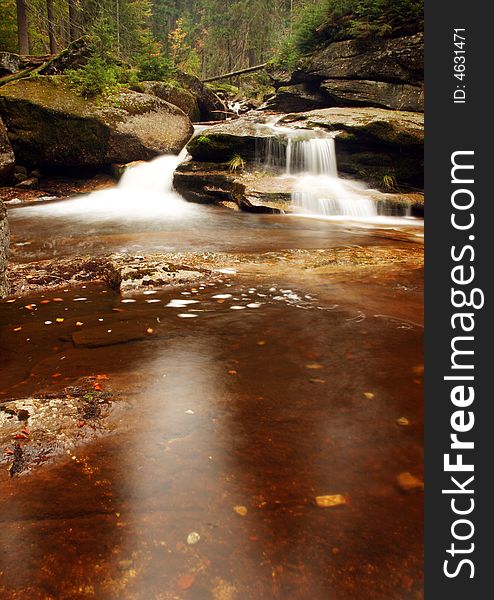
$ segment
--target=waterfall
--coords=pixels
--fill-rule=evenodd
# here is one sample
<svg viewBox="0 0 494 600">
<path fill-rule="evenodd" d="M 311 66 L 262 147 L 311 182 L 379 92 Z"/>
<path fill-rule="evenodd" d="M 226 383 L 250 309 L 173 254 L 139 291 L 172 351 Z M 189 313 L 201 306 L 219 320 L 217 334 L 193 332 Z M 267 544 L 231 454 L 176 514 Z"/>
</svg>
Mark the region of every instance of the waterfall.
<svg viewBox="0 0 494 600">
<path fill-rule="evenodd" d="M 270 127 L 278 135 L 267 138 L 262 152 L 258 152 L 258 161 L 263 163 L 266 169 L 284 172 L 284 176 L 294 176 L 296 179 L 292 193 L 292 204 L 303 212 L 327 216 L 361 218 L 377 217 L 376 203 L 365 194 L 366 189 L 363 184 L 338 177 L 335 144 L 334 138 L 308 132 L 292 131 L 274 125 Z"/>
<path fill-rule="evenodd" d="M 138 162 L 125 170 L 117 186 L 96 191 L 60 202 L 37 206 L 27 207 L 23 210 L 25 214 L 49 216 L 57 216 L 89 222 L 111 221 L 132 223 L 138 221 L 155 221 L 179 218 L 194 211 L 194 207 L 173 190 L 173 175 L 176 168 L 186 156 L 185 148 L 179 155 L 162 155 L 148 162 Z"/>
</svg>

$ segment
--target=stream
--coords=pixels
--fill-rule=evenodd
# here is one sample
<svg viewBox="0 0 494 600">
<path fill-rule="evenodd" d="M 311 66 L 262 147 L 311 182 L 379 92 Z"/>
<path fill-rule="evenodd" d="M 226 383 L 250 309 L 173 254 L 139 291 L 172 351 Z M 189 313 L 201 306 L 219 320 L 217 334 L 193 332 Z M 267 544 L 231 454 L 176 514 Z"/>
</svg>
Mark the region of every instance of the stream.
<svg viewBox="0 0 494 600">
<path fill-rule="evenodd" d="M 65 200 L 9 209 L 14 265 L 82 256 L 148 256 L 158 253 L 200 253 L 206 263 L 213 254 L 224 253 L 227 261 L 209 275 L 181 285 L 120 293 L 97 281 L 8 299 L 0 302 L 0 331 L 2 348 L 0 401 L 42 397 L 49 403 L 88 383 L 112 399 L 104 413 L 105 431 L 99 431 L 89 417 L 78 417 L 78 434 L 69 439 L 60 428 L 48 460 L 40 452 L 30 469 L 12 478 L 6 470 L 11 456 L 5 456 L 0 477 L 0 594 L 1 598 L 129 600 L 262 600 L 267 599 L 394 600 L 422 598 L 422 495 L 405 493 L 395 483 L 400 472 L 423 478 L 422 349 L 422 229 L 420 220 L 342 214 L 342 203 L 331 221 L 304 186 L 303 206 L 316 207 L 316 215 L 260 215 L 186 203 L 171 188 L 173 170 L 181 157 L 163 157 L 127 172 L 117 188 Z M 325 258 L 360 251 L 366 260 L 356 266 Z M 316 496 L 342 495 L 342 506 L 319 508 Z"/>
</svg>

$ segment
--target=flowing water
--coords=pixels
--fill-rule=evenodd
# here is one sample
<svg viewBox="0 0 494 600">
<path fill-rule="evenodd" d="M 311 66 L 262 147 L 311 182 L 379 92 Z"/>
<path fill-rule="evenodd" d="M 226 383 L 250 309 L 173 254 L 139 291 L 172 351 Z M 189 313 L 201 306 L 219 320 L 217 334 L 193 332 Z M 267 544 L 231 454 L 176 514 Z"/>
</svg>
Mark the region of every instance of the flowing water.
<svg viewBox="0 0 494 600">
<path fill-rule="evenodd" d="M 292 193 L 292 205 L 304 214 L 347 219 L 360 219 L 372 222 L 391 223 L 391 219 L 383 219 L 382 215 L 390 215 L 385 201 L 376 201 L 376 190 L 369 190 L 364 182 L 342 178 L 338 174 L 335 141 L 331 135 L 318 131 L 299 131 L 286 127 L 282 127 L 273 122 L 267 126 L 276 135 L 259 144 L 258 153 L 258 164 L 268 171 L 277 170 L 282 172 L 285 177 L 296 177 L 294 189 Z M 410 217 L 410 209 L 402 209 L 400 217 Z M 394 223 L 399 223 L 400 219 L 395 219 Z"/>
<path fill-rule="evenodd" d="M 5 467 L 0 474 L 0 597 L 5 599 L 188 600 L 415 600 L 422 597 L 422 496 L 402 494 L 394 483 L 399 472 L 422 474 L 422 271 L 400 263 L 421 248 L 417 229 L 404 223 L 374 226 L 279 215 L 250 215 L 186 203 L 171 189 L 171 174 L 180 157 L 164 157 L 127 171 L 117 188 L 64 201 L 11 209 L 12 261 L 20 263 L 70 256 L 170 252 L 232 253 L 231 268 L 213 281 L 205 277 L 192 284 L 124 296 L 96 283 L 0 302 L 0 333 L 2 345 L 0 401 L 43 394 L 53 398 L 85 379 L 100 376 L 103 391 L 113 394 L 115 407 L 106 418 L 111 433 L 72 447 L 56 461 L 10 479 Z M 367 250 L 400 259 L 389 267 L 339 272 L 309 271 L 305 253 Z M 330 145 L 311 142 L 293 147 L 286 165 L 291 177 L 340 180 L 326 170 L 333 167 Z M 343 494 L 347 505 L 324 509 L 315 506 L 314 496 Z M 253 267 L 236 261 L 239 251 L 251 255 Z M 407 428 L 396 424 L 401 416 L 409 421 Z M 271 260 L 261 269 L 266 252 Z"/>
</svg>

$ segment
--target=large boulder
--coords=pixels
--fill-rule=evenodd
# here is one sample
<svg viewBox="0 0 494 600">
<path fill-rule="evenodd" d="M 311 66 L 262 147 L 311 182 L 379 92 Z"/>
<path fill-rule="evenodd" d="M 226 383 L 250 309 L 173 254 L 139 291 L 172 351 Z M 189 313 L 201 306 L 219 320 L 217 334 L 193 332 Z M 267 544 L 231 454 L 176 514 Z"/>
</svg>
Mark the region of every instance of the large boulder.
<svg viewBox="0 0 494 600">
<path fill-rule="evenodd" d="M 9 242 L 9 230 L 7 218 L 7 213 L 3 203 L 0 199 L 0 298 L 1 298 L 8 294 L 9 288 L 6 276 L 6 271 Z"/>
<path fill-rule="evenodd" d="M 255 161 L 259 147 L 263 142 L 269 140 L 274 134 L 272 129 L 260 123 L 253 117 L 247 116 L 236 120 L 218 124 L 206 129 L 199 135 L 191 139 L 187 147 L 188 151 L 194 159 L 203 162 L 227 162 L 237 155 L 248 161 Z"/>
<path fill-rule="evenodd" d="M 306 58 L 301 60 L 292 76 L 292 81 L 296 83 L 310 78 L 322 80 L 329 79 L 358 79 L 419 84 L 423 81 L 424 45 L 424 37 L 421 32 L 415 35 L 389 39 L 385 39 L 372 37 L 332 43 Z"/>
<path fill-rule="evenodd" d="M 222 100 L 211 90 L 203 84 L 201 80 L 193 75 L 178 71 L 176 77 L 179 83 L 193 94 L 197 101 L 201 117 L 201 121 L 209 121 L 224 120 L 226 117 L 226 107 Z"/>
<path fill-rule="evenodd" d="M 93 167 L 139 160 L 148 160 L 161 153 L 179 153 L 192 134 L 193 128 L 187 115 L 177 107 L 153 96 L 129 91 L 123 92 L 103 105 L 97 101 L 86 100 L 73 91 L 62 78 L 46 76 L 19 80 L 0 87 L 0 113 L 6 124 L 10 140 L 18 161 L 22 164 L 52 167 Z"/>
<path fill-rule="evenodd" d="M 0 52 L 0 76 L 3 76 L 13 74 L 17 72 L 22 69 L 21 62 L 21 57 L 17 54 L 9 52 Z"/>
<path fill-rule="evenodd" d="M 174 80 L 168 81 L 147 81 L 136 83 L 131 86 L 132 90 L 154 96 L 178 107 L 189 117 L 191 121 L 196 122 L 201 120 L 201 114 L 196 97 L 187 89 Z"/>
<path fill-rule="evenodd" d="M 335 106 L 349 106 L 353 105 L 372 106 L 407 111 L 424 112 L 424 98 L 422 86 L 406 84 L 367 80 L 346 80 L 330 79 L 322 82 L 319 89 L 331 100 Z"/>
<path fill-rule="evenodd" d="M 5 127 L 0 116 L 0 185 L 1 185 L 9 180 L 14 170 L 15 162 L 14 154 Z"/>
<path fill-rule="evenodd" d="M 423 87 L 423 33 L 390 39 L 372 38 L 349 40 L 332 43 L 301 59 L 293 71 L 272 68 L 270 73 L 278 93 L 268 101 L 266 108 L 282 111 L 303 111 L 321 107 L 365 105 L 399 110 L 423 112 L 424 108 Z"/>
</svg>

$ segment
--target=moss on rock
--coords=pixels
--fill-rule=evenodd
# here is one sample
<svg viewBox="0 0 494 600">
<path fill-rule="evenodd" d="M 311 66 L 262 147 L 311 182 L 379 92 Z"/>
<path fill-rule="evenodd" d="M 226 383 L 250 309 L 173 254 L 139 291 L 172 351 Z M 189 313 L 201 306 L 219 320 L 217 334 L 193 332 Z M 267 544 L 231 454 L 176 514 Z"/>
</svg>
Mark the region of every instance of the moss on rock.
<svg viewBox="0 0 494 600">
<path fill-rule="evenodd" d="M 177 107 L 153 96 L 126 91 L 114 97 L 103 106 L 96 100 L 86 100 L 73 91 L 62 77 L 51 77 L 43 76 L 15 81 L 0 88 L 0 112 L 7 126 L 10 141 L 18 160 L 23 164 L 46 166 L 99 166 L 114 163 L 149 159 L 161 153 L 178 153 L 192 134 L 192 126 L 188 117 Z"/>
</svg>

